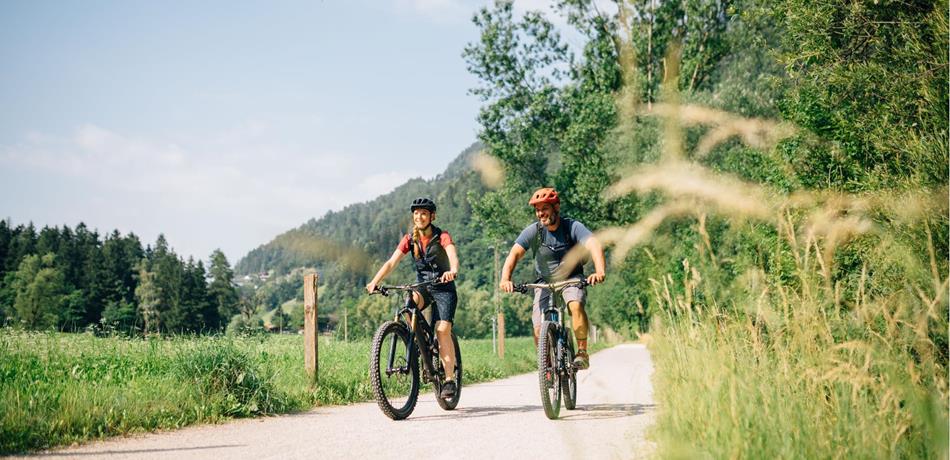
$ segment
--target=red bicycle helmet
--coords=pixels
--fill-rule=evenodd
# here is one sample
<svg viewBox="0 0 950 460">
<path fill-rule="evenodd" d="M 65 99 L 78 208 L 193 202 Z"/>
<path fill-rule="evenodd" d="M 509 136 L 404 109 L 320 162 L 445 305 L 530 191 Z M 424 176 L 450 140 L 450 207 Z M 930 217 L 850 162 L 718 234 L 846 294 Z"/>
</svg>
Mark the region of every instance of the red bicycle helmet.
<svg viewBox="0 0 950 460">
<path fill-rule="evenodd" d="M 529 205 L 533 205 L 532 206 L 543 203 L 558 204 L 560 203 L 558 192 L 553 188 L 541 188 L 534 192 L 531 199 L 529 201 Z"/>
</svg>

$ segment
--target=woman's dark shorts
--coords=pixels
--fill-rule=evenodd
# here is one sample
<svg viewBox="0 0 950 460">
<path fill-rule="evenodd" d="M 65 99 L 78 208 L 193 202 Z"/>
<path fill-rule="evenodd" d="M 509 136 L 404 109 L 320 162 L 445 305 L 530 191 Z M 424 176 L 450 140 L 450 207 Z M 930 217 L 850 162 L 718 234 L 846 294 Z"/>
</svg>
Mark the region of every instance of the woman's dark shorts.
<svg viewBox="0 0 950 460">
<path fill-rule="evenodd" d="M 445 287 L 423 289 L 420 291 L 423 297 L 426 307 L 433 306 L 431 322 L 434 326 L 436 321 L 447 321 L 454 324 L 454 317 L 458 302 L 458 298 L 454 283 L 452 283 Z"/>
</svg>

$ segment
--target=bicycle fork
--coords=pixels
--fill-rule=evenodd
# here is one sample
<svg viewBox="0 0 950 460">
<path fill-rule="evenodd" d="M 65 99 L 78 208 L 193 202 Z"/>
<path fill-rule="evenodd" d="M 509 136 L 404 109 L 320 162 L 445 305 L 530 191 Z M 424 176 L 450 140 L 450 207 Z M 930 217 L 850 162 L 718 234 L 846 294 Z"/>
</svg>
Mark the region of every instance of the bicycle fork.
<svg viewBox="0 0 950 460">
<path fill-rule="evenodd" d="M 386 372 L 387 376 L 390 376 L 394 373 L 398 372 L 403 373 L 403 368 L 394 369 L 394 367 L 396 356 L 396 351 L 397 341 L 400 339 L 394 334 L 390 342 Z M 405 359 L 406 365 L 405 373 L 408 373 L 410 364 L 411 349 L 411 345 L 407 347 Z"/>
</svg>

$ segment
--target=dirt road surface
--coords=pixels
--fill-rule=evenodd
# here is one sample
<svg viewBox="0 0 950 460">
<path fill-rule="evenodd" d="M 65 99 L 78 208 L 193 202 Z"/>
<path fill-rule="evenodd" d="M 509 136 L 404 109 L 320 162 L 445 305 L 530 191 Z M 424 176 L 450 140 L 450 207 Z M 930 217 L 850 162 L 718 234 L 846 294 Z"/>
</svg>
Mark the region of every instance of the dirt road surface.
<svg viewBox="0 0 950 460">
<path fill-rule="evenodd" d="M 342 406 L 322 407 L 302 414 L 242 420 L 218 425 L 204 425 L 173 431 L 112 439 L 71 448 L 39 453 L 34 458 L 99 459 L 261 459 L 406 458 L 420 459 L 519 458 L 549 458 L 629 459 L 647 457 L 654 447 L 645 437 L 645 431 L 654 421 L 654 406 L 650 381 L 652 363 L 645 347 L 638 344 L 623 344 L 591 355 L 591 369 L 578 375 L 578 402 L 576 410 L 568 411 L 562 407 L 559 420 L 547 420 L 541 406 L 536 372 L 492 382 L 464 387 L 458 409 L 445 412 L 438 407 L 431 391 L 422 395 L 413 414 L 406 421 L 392 421 L 385 417 L 374 402 Z"/>
</svg>

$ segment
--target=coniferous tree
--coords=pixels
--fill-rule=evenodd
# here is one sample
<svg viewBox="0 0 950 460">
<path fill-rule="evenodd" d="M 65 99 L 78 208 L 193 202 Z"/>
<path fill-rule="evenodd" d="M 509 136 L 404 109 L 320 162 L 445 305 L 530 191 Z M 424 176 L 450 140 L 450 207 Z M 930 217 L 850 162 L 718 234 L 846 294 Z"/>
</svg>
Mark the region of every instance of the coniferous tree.
<svg viewBox="0 0 950 460">
<path fill-rule="evenodd" d="M 151 271 L 154 275 L 154 282 L 158 295 L 158 302 L 156 308 L 158 312 L 158 328 L 162 330 L 174 330 L 180 327 L 182 319 L 186 316 L 180 309 L 183 269 L 181 261 L 169 246 L 163 234 L 160 234 L 156 242 L 150 265 Z M 166 324 L 167 319 L 172 324 Z"/>
<path fill-rule="evenodd" d="M 218 313 L 218 327 L 224 327 L 231 318 L 239 312 L 238 307 L 238 297 L 237 292 L 233 284 L 233 273 L 225 255 L 220 249 L 216 249 L 212 254 L 210 268 L 211 282 L 209 288 L 209 293 Z"/>
<path fill-rule="evenodd" d="M 208 298 L 208 292 L 203 265 L 196 262 L 190 257 L 184 268 L 182 279 L 180 301 L 175 309 L 171 311 L 166 321 L 166 328 L 171 331 L 200 331 L 206 327 L 203 314 L 207 310 Z"/>
<path fill-rule="evenodd" d="M 36 253 L 37 233 L 35 227 L 32 222 L 27 225 L 19 225 L 15 231 L 10 243 L 8 255 L 5 262 L 7 271 L 18 271 L 19 265 L 24 257 Z"/>
<path fill-rule="evenodd" d="M 7 282 L 7 277 L 8 271 L 6 267 L 6 261 L 10 256 L 10 248 L 11 242 L 15 234 L 11 223 L 7 220 L 0 220 L 0 325 L 5 324 L 10 314 L 8 311 L 12 308 L 12 304 L 13 298 L 12 291 Z"/>
</svg>

